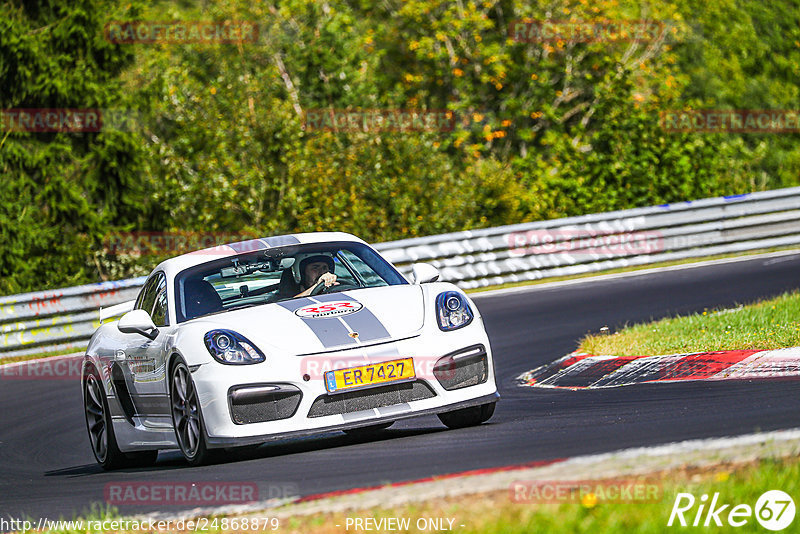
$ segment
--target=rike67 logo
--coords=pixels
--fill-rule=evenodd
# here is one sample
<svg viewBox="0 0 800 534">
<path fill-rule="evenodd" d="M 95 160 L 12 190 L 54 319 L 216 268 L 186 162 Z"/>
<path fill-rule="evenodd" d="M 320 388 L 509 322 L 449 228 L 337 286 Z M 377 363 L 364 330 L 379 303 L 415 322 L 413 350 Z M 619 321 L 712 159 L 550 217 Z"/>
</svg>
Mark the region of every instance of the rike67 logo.
<svg viewBox="0 0 800 534">
<path fill-rule="evenodd" d="M 780 531 L 785 529 L 793 522 L 796 511 L 795 504 L 791 496 L 780 490 L 771 490 L 762 494 L 757 500 L 753 508 L 748 504 L 740 504 L 732 505 L 721 501 L 719 493 L 714 493 L 709 502 L 709 495 L 703 493 L 698 500 L 692 493 L 679 493 L 676 497 L 667 525 L 703 527 L 716 526 L 721 527 L 727 524 L 732 527 L 740 527 L 752 524 L 754 520 L 764 528 L 773 531 Z"/>
</svg>

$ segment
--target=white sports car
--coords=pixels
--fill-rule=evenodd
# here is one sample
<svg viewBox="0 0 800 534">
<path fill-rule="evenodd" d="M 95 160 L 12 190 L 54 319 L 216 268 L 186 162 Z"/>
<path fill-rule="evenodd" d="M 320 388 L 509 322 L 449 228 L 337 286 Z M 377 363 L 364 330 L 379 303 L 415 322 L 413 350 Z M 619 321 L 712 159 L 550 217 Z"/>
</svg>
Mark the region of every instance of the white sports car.
<svg viewBox="0 0 800 534">
<path fill-rule="evenodd" d="M 127 313 L 100 326 L 90 341 L 83 364 L 82 390 L 89 438 L 96 459 L 105 469 L 152 463 L 161 449 L 179 449 L 191 466 L 207 462 L 213 454 L 234 447 L 259 444 L 270 440 L 328 431 L 369 432 L 388 427 L 396 420 L 433 413 L 450 429 L 479 424 L 491 418 L 498 396 L 489 341 L 476 305 L 454 285 L 437 281 L 438 270 L 427 264 L 414 264 L 412 284 L 364 241 L 346 233 L 311 233 L 256 239 L 189 253 L 162 262 L 149 275 L 136 301 L 101 310 L 101 320 Z"/>
</svg>

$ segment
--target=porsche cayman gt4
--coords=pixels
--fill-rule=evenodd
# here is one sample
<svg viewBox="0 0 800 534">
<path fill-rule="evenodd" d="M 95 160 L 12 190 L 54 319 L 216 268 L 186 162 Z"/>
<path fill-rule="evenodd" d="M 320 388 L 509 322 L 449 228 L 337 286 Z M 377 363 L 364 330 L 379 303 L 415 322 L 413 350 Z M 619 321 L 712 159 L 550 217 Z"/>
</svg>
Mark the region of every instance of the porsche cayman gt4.
<svg viewBox="0 0 800 534">
<path fill-rule="evenodd" d="M 164 261 L 151 271 L 136 300 L 101 311 L 102 323 L 90 341 L 83 364 L 82 381 L 84 408 L 91 447 L 98 462 L 107 469 L 154 463 L 158 450 L 179 449 L 189 464 L 199 465 L 225 450 L 296 436 L 341 430 L 350 433 L 376 432 L 403 418 L 435 413 L 448 428 L 477 425 L 491 418 L 497 398 L 491 347 L 478 310 L 469 298 L 453 284 L 438 281 L 438 270 L 427 264 L 414 264 L 411 282 L 366 242 L 346 233 L 310 233 L 256 239 L 193 252 Z"/>
</svg>

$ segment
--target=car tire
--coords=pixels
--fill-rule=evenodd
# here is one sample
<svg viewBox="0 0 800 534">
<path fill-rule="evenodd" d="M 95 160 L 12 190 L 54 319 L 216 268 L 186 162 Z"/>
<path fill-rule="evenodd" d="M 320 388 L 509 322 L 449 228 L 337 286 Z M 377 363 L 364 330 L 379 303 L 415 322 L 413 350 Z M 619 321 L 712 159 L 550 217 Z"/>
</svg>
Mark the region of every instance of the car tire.
<svg viewBox="0 0 800 534">
<path fill-rule="evenodd" d="M 124 453 L 119 449 L 114 432 L 107 400 L 104 392 L 99 374 L 93 366 L 86 373 L 83 381 L 84 385 L 84 406 L 85 418 L 92 451 L 98 463 L 106 470 L 134 467 L 145 467 L 154 464 L 158 454 L 158 450 Z"/>
<path fill-rule="evenodd" d="M 495 410 L 496 405 L 496 401 L 492 402 L 482 405 L 481 406 L 481 423 L 488 421 L 493 415 Z"/>
<path fill-rule="evenodd" d="M 488 420 L 493 415 L 496 402 L 493 402 L 481 405 L 438 414 L 440 421 L 446 426 L 451 429 L 463 428 L 478 425 Z"/>
<path fill-rule="evenodd" d="M 182 454 L 189 465 L 198 466 L 210 463 L 216 456 L 215 451 L 209 449 L 207 445 L 198 396 L 191 374 L 186 364 L 180 358 L 172 365 L 169 378 L 170 410 L 177 443 Z"/>
<path fill-rule="evenodd" d="M 394 424 L 394 420 L 389 422 L 386 422 L 362 427 L 347 429 L 343 430 L 343 432 L 350 436 L 357 437 L 362 437 L 369 436 L 376 433 L 388 428 Z"/>
</svg>

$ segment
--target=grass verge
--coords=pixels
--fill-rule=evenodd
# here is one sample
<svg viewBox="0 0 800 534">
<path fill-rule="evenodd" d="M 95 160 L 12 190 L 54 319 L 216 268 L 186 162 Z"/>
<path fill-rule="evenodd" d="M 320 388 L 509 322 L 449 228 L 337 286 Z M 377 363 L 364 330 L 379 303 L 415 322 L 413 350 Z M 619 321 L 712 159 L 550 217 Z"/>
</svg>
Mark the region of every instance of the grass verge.
<svg viewBox="0 0 800 534">
<path fill-rule="evenodd" d="M 705 311 L 691 315 L 665 319 L 652 323 L 632 325 L 611 335 L 589 335 L 581 340 L 578 350 L 589 354 L 623 356 L 656 355 L 724 350 L 742 350 L 746 349 L 765 350 L 800 346 L 800 293 L 796 291 L 772 299 L 728 309 Z"/>
</svg>

